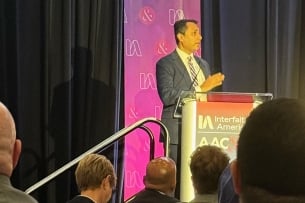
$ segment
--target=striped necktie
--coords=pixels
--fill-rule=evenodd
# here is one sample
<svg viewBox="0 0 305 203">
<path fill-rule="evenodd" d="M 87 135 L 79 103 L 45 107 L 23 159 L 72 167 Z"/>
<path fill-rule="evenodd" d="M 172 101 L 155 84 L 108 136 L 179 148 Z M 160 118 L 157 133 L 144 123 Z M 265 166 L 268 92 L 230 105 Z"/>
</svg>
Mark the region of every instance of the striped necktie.
<svg viewBox="0 0 305 203">
<path fill-rule="evenodd" d="M 190 69 L 191 77 L 193 84 L 194 87 L 198 86 L 198 84 L 197 73 L 196 73 L 194 65 L 192 61 L 192 57 L 190 55 L 187 59 L 189 68 Z"/>
</svg>

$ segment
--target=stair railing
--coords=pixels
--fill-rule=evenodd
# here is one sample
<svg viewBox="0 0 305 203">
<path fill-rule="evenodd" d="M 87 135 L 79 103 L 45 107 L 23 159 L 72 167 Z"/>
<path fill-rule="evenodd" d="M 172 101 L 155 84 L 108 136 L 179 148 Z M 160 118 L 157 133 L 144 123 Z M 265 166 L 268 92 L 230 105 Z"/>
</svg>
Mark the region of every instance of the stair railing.
<svg viewBox="0 0 305 203">
<path fill-rule="evenodd" d="M 98 152 L 98 151 L 125 136 L 129 133 L 139 128 L 140 128 L 146 132 L 150 137 L 150 141 L 154 143 L 153 136 L 151 132 L 151 130 L 147 127 L 143 125 L 146 123 L 155 123 L 159 125 L 162 129 L 164 133 L 159 133 L 164 136 L 164 155 L 168 157 L 169 141 L 168 131 L 165 125 L 159 120 L 153 117 L 149 117 L 138 121 L 131 125 L 127 127 L 122 129 L 108 138 L 91 148 L 87 151 L 82 154 L 66 164 L 49 175 L 36 183 L 25 190 L 25 193 L 29 194 L 36 190 L 47 183 L 55 178 L 72 167 L 76 164 L 83 158 L 87 155 L 90 154 Z M 150 153 L 150 159 L 152 159 L 154 154 L 155 153 Z M 154 148 L 154 144 L 149 145 Z"/>
</svg>

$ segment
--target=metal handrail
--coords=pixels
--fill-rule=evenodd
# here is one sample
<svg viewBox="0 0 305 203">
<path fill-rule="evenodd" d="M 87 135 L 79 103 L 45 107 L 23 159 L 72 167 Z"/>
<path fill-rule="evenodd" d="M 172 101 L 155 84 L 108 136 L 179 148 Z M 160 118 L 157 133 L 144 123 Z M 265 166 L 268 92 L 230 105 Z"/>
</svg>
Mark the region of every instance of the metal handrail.
<svg viewBox="0 0 305 203">
<path fill-rule="evenodd" d="M 159 120 L 153 117 L 149 117 L 138 121 L 131 125 L 119 131 L 103 141 L 93 147 L 87 151 L 71 161 L 66 164 L 49 175 L 36 183 L 27 189 L 26 188 L 25 193 L 29 194 L 50 181 L 67 170 L 69 169 L 76 164 L 83 158 L 87 155 L 90 154 L 94 153 L 106 146 L 121 138 L 139 127 L 143 129 L 143 124 L 150 122 L 158 124 L 162 128 L 163 132 L 164 133 L 160 133 L 164 136 L 164 150 L 165 156 L 168 156 L 169 142 L 168 130 L 167 129 L 165 125 Z"/>
<path fill-rule="evenodd" d="M 138 127 L 140 128 L 146 132 L 149 136 L 150 142 L 150 149 L 149 160 L 152 160 L 154 158 L 155 150 L 155 142 L 153 134 L 150 128 L 147 127 L 142 125 L 143 126 Z"/>
</svg>

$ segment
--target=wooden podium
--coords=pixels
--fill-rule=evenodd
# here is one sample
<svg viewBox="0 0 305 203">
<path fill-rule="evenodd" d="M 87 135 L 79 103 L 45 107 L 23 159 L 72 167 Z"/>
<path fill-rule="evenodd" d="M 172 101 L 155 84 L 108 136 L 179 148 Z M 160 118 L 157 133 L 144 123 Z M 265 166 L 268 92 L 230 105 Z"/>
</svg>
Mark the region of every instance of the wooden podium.
<svg viewBox="0 0 305 203">
<path fill-rule="evenodd" d="M 183 91 L 176 105 L 176 110 L 174 116 L 182 118 L 181 135 L 181 152 L 180 201 L 183 202 L 190 202 L 194 197 L 194 193 L 189 166 L 190 160 L 190 156 L 197 146 L 206 145 L 215 145 L 223 149 L 229 156 L 231 160 L 236 158 L 236 147 L 239 135 L 239 133 L 245 122 L 247 117 L 252 110 L 254 108 L 265 101 L 272 99 L 272 93 L 244 93 L 222 92 L 212 92 L 206 93 Z"/>
</svg>

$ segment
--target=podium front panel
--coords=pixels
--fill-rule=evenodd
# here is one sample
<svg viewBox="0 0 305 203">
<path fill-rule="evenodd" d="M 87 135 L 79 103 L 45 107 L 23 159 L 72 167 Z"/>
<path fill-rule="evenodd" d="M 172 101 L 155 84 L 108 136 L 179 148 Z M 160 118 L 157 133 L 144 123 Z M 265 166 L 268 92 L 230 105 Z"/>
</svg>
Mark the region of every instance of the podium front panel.
<svg viewBox="0 0 305 203">
<path fill-rule="evenodd" d="M 190 202 L 194 197 L 194 191 L 191 179 L 191 173 L 189 168 L 190 156 L 197 146 L 208 145 L 213 145 L 222 148 L 229 156 L 231 160 L 236 158 L 236 148 L 239 134 L 245 122 L 247 117 L 254 107 L 256 107 L 258 104 L 254 102 L 245 102 L 241 103 L 231 102 L 208 102 L 202 101 L 202 102 L 193 100 L 184 104 L 182 111 L 182 126 L 181 149 L 181 173 L 180 200 L 183 202 Z"/>
</svg>

